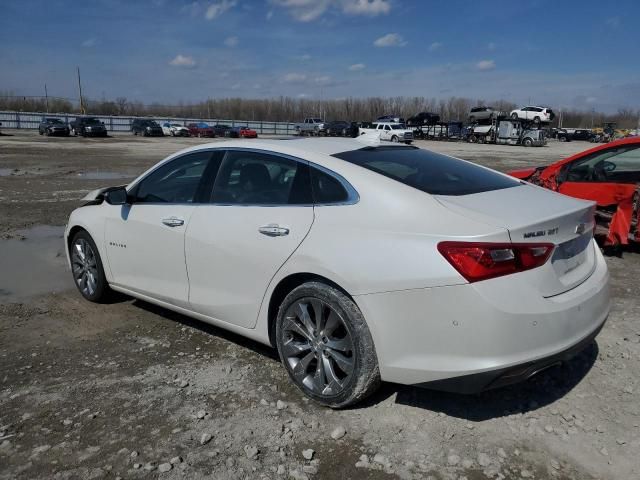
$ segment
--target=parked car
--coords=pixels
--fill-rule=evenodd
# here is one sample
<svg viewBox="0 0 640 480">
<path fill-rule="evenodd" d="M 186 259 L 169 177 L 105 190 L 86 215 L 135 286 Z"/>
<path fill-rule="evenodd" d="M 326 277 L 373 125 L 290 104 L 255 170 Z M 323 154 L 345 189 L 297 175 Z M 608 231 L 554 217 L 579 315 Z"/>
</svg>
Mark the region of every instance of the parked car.
<svg viewBox="0 0 640 480">
<path fill-rule="evenodd" d="M 164 135 L 173 136 L 181 136 L 188 137 L 190 136 L 189 129 L 181 124 L 167 122 L 162 125 L 162 130 Z"/>
<path fill-rule="evenodd" d="M 258 138 L 258 132 L 252 129 L 245 125 L 240 127 L 233 127 L 230 131 L 229 137 L 234 138 Z"/>
<path fill-rule="evenodd" d="M 378 123 L 405 123 L 405 119 L 397 115 L 391 114 L 389 115 L 384 115 L 377 118 L 376 121 Z"/>
<path fill-rule="evenodd" d="M 591 343 L 604 324 L 610 309 L 607 265 L 591 237 L 593 204 L 542 189 L 473 163 L 414 147 L 389 144 L 364 148 L 360 139 L 258 140 L 248 146 L 241 140 L 202 145 L 175 153 L 125 186 L 95 190 L 85 197 L 86 204 L 72 212 L 63 235 L 73 280 L 83 298 L 93 302 L 107 301 L 110 291 L 125 293 L 275 347 L 292 382 L 311 399 L 331 407 L 343 407 L 362 400 L 377 388 L 381 380 L 469 393 L 521 381 L 578 353 Z"/>
<path fill-rule="evenodd" d="M 559 141 L 563 142 L 575 140 L 584 141 L 590 141 L 594 136 L 591 130 L 585 129 L 558 129 L 556 137 Z"/>
<path fill-rule="evenodd" d="M 332 136 L 355 137 L 358 135 L 358 127 L 355 122 L 337 121 L 332 121 L 327 124 L 325 131 L 326 136 Z"/>
<path fill-rule="evenodd" d="M 216 136 L 223 137 L 230 137 L 230 133 L 232 129 L 233 128 L 229 125 L 225 124 L 217 124 L 212 127 Z"/>
<path fill-rule="evenodd" d="M 359 128 L 359 135 L 374 134 L 378 134 L 381 141 L 389 141 L 395 143 L 401 142 L 402 143 L 410 144 L 414 139 L 413 131 L 406 128 L 404 124 L 400 123 L 387 123 L 384 122 L 380 123 L 373 123 L 370 128 Z"/>
<path fill-rule="evenodd" d="M 595 147 L 562 160 L 548 166 L 537 167 L 509 172 L 512 176 L 576 198 L 597 202 L 596 215 L 597 227 L 596 235 L 604 246 L 614 246 L 627 245 L 629 241 L 640 242 L 640 225 L 639 210 L 636 205 L 637 193 L 640 188 L 640 137 L 631 137 Z"/>
<path fill-rule="evenodd" d="M 133 119 L 131 126 L 131 131 L 134 135 L 151 136 L 164 136 L 163 130 L 161 126 L 155 121 L 150 119 Z"/>
<path fill-rule="evenodd" d="M 513 120 L 527 120 L 532 121 L 537 124 L 540 123 L 550 123 L 555 117 L 554 112 L 549 107 L 527 106 L 511 111 L 510 116 Z"/>
<path fill-rule="evenodd" d="M 107 130 L 103 122 L 94 117 L 77 117 L 74 121 L 70 122 L 70 133 L 75 136 L 80 135 L 85 137 L 90 136 L 100 136 L 107 137 Z"/>
<path fill-rule="evenodd" d="M 471 108 L 469 115 L 469 123 L 474 123 L 480 121 L 488 121 L 492 120 L 496 112 L 493 107 L 481 106 Z"/>
<path fill-rule="evenodd" d="M 420 112 L 413 116 L 408 118 L 406 124 L 410 127 L 429 126 L 434 125 L 439 122 L 440 118 L 439 114 L 428 112 Z M 398 122 L 403 123 L 399 119 Z"/>
<path fill-rule="evenodd" d="M 319 118 L 305 118 L 303 122 L 295 125 L 295 129 L 298 135 L 318 135 L 323 134 L 326 128 L 326 122 Z"/>
<path fill-rule="evenodd" d="M 53 135 L 57 135 L 70 136 L 70 129 L 68 125 L 61 120 L 57 118 L 45 118 L 39 125 L 38 131 L 40 135 L 44 135 L 48 136 Z"/>
<path fill-rule="evenodd" d="M 202 137 L 215 137 L 214 129 L 205 122 L 198 123 L 188 123 L 187 127 L 191 136 Z"/>
</svg>

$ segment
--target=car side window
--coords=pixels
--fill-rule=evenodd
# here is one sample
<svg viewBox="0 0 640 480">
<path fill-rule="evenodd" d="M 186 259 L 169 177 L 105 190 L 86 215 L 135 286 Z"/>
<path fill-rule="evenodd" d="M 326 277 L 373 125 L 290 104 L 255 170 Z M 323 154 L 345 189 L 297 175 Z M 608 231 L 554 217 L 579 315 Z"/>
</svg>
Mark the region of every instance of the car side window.
<svg viewBox="0 0 640 480">
<path fill-rule="evenodd" d="M 311 181 L 314 200 L 314 204 L 332 204 L 344 202 L 348 200 L 349 196 L 348 192 L 339 180 L 335 177 L 315 167 L 310 167 L 311 175 Z"/>
<path fill-rule="evenodd" d="M 273 205 L 312 204 L 312 199 L 308 163 L 266 153 L 251 151 L 228 151 L 219 169 L 214 183 L 211 201 L 213 203 L 235 205 Z"/>
<path fill-rule="evenodd" d="M 139 182 L 132 193 L 134 197 L 134 203 L 191 203 L 196 202 L 200 186 L 212 156 L 211 150 L 184 155 L 161 166 Z"/>
<path fill-rule="evenodd" d="M 640 148 L 636 145 L 630 146 L 622 146 L 597 152 L 570 164 L 567 171 L 565 181 L 574 182 L 603 182 L 626 183 L 637 183 L 640 179 Z"/>
</svg>

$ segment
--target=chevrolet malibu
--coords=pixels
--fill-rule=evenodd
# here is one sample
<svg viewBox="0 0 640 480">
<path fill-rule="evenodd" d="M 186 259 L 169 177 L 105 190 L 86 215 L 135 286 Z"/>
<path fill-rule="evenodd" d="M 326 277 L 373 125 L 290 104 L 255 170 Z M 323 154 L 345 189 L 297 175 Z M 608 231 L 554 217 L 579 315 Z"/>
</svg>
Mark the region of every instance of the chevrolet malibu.
<svg viewBox="0 0 640 480">
<path fill-rule="evenodd" d="M 347 139 L 260 140 L 250 145 L 236 141 L 196 146 L 168 157 L 128 185 L 97 190 L 86 196 L 86 204 L 72 212 L 65 234 L 70 267 L 79 292 L 88 300 L 101 303 L 115 290 L 173 310 L 275 347 L 292 381 L 302 392 L 323 405 L 338 408 L 360 401 L 384 381 L 469 393 L 517 382 L 570 357 L 592 342 L 602 327 L 609 311 L 608 272 L 604 259 L 593 240 L 594 204 L 558 194 L 472 163 L 413 147 Z"/>
</svg>

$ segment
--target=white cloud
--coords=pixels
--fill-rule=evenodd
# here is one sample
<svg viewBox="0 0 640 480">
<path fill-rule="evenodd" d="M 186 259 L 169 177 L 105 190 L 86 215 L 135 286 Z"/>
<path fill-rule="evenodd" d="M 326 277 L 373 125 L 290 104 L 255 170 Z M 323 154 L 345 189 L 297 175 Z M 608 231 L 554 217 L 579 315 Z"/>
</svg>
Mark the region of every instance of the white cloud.
<svg viewBox="0 0 640 480">
<path fill-rule="evenodd" d="M 321 86 L 325 86 L 331 84 L 333 79 L 329 76 L 325 75 L 323 76 L 319 76 L 314 79 L 314 83 Z"/>
<path fill-rule="evenodd" d="M 273 10 L 269 10 L 266 15 L 266 20 L 270 20 L 273 16 Z"/>
<path fill-rule="evenodd" d="M 190 56 L 186 56 L 179 53 L 176 57 L 169 62 L 169 65 L 177 67 L 192 68 L 196 66 L 196 61 Z"/>
<path fill-rule="evenodd" d="M 94 38 L 89 38 L 81 43 L 81 46 L 85 48 L 89 48 L 94 47 L 96 43 L 96 39 Z"/>
<path fill-rule="evenodd" d="M 382 14 L 387 14 L 391 11 L 391 6 L 388 0 L 343 0 L 343 11 L 348 14 L 357 15 L 376 16 Z"/>
<path fill-rule="evenodd" d="M 489 44 L 488 42 L 487 48 L 488 50 L 493 51 L 497 48 L 497 46 L 494 42 L 490 42 Z"/>
<path fill-rule="evenodd" d="M 620 17 L 611 17 L 606 19 L 606 25 L 611 28 L 616 29 L 620 26 L 621 22 L 621 21 Z"/>
<path fill-rule="evenodd" d="M 302 62 L 306 62 L 310 60 L 311 60 L 312 56 L 310 54 L 306 53 L 301 55 L 293 57 L 294 59 Z"/>
<path fill-rule="evenodd" d="M 238 37 L 236 36 L 229 36 L 231 37 L 227 37 L 224 41 L 224 44 L 229 47 L 234 47 L 238 45 L 239 41 Z"/>
<path fill-rule="evenodd" d="M 303 82 L 307 79 L 307 75 L 298 73 L 289 73 L 285 75 L 284 74 L 283 80 L 284 82 L 291 83 L 299 83 Z"/>
<path fill-rule="evenodd" d="M 443 44 L 439 42 L 433 42 L 429 47 L 429 51 L 432 52 L 434 52 L 442 48 L 443 46 Z"/>
<path fill-rule="evenodd" d="M 353 72 L 358 71 L 364 70 L 366 67 L 366 65 L 362 63 L 355 63 L 357 64 L 353 64 L 348 67 L 348 70 Z"/>
<path fill-rule="evenodd" d="M 318 18 L 324 14 L 331 4 L 333 0 L 271 0 L 273 4 L 287 9 L 292 17 L 298 21 L 303 22 L 309 22 Z"/>
<path fill-rule="evenodd" d="M 496 65 L 494 60 L 482 60 L 476 63 L 476 68 L 481 71 L 486 71 L 495 69 Z"/>
<path fill-rule="evenodd" d="M 342 13 L 349 15 L 359 15 L 372 17 L 383 14 L 388 14 L 391 10 L 390 0 L 270 0 L 271 4 L 284 8 L 296 20 L 302 22 L 310 22 L 319 18 L 329 11 L 342 11 Z M 267 19 L 271 18 L 270 11 L 267 15 Z"/>
<path fill-rule="evenodd" d="M 230 9 L 237 5 L 237 0 L 220 0 L 212 3 L 207 9 L 204 17 L 208 20 L 212 20 L 220 16 Z"/>
<path fill-rule="evenodd" d="M 406 45 L 407 43 L 403 38 L 403 37 L 396 33 L 389 33 L 375 40 L 373 44 L 377 47 L 401 47 Z"/>
</svg>

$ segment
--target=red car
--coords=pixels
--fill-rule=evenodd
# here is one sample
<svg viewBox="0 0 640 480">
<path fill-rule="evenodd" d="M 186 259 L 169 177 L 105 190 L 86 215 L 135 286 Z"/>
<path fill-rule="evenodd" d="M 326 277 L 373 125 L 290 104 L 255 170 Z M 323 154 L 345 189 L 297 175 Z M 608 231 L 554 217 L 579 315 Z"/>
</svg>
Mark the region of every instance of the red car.
<svg viewBox="0 0 640 480">
<path fill-rule="evenodd" d="M 206 123 L 201 122 L 199 123 L 191 123 L 187 125 L 188 131 L 189 129 L 190 136 L 205 137 L 211 137 L 211 138 L 215 137 L 215 133 L 213 128 Z"/>
<path fill-rule="evenodd" d="M 604 246 L 614 246 L 627 245 L 629 241 L 640 242 L 639 215 L 638 202 L 640 190 L 640 137 L 630 137 L 599 146 L 577 154 L 548 166 L 508 172 L 512 176 L 570 196 L 596 202 L 596 227 L 595 234 Z"/>
<path fill-rule="evenodd" d="M 238 133 L 240 138 L 257 138 L 258 136 L 256 131 L 252 129 L 251 129 L 247 126 L 241 126 L 243 127 L 239 127 Z"/>
</svg>

